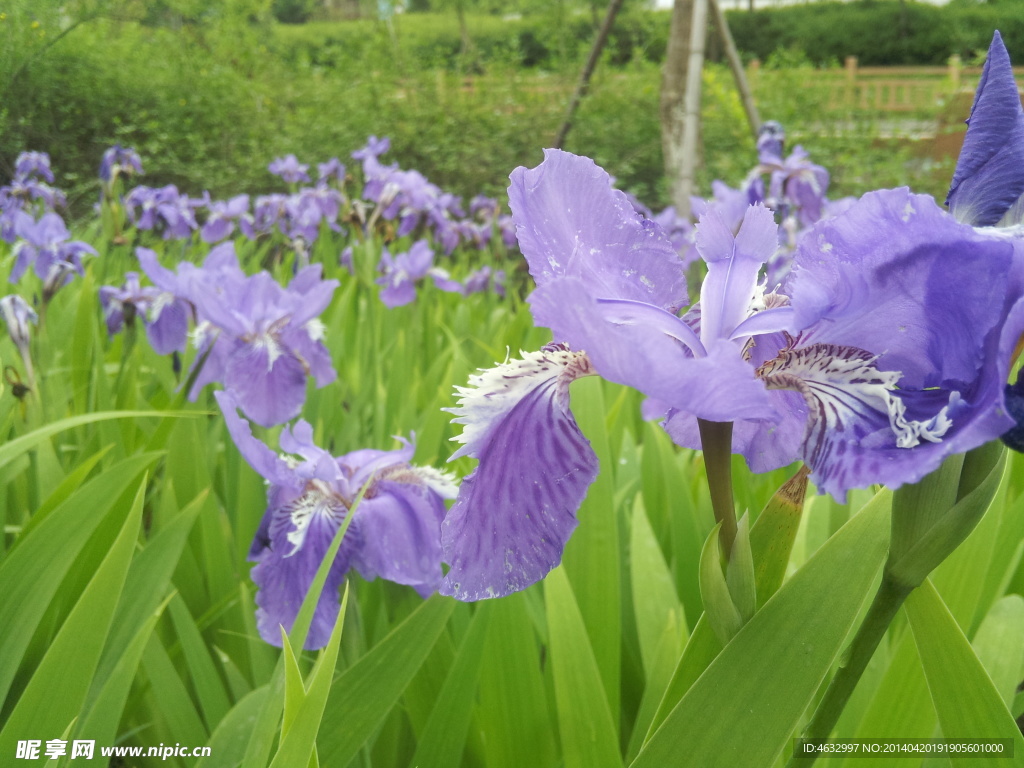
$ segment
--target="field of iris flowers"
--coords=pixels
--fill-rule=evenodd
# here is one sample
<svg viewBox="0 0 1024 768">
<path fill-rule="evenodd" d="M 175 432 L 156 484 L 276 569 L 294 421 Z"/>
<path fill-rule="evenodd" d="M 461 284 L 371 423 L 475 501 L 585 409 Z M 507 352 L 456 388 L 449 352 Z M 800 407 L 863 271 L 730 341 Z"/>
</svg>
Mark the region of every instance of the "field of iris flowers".
<svg viewBox="0 0 1024 768">
<path fill-rule="evenodd" d="M 508 201 L 457 198 L 388 159 L 388 139 L 372 137 L 349 157 L 308 164 L 290 155 L 269 162 L 281 193 L 214 200 L 191 191 L 143 186 L 145 157 L 118 145 L 98 159 L 102 193 L 93 218 L 68 230 L 47 156 L 27 151 L 0 195 L 0 268 L 4 277 L 0 467 L 4 532 L 0 554 L 0 754 L 3 764 L 326 766 L 774 766 L 792 761 L 795 737 L 881 740 L 871 758 L 863 741 L 812 753 L 820 765 L 1011 765 L 1023 761 L 1024 597 L 1024 464 L 999 441 L 1022 409 L 1010 380 L 1024 322 L 1024 248 L 1020 245 L 1024 120 L 1008 59 L 996 37 L 945 212 L 929 197 L 898 189 L 830 200 L 826 160 L 786 146 L 782 126 L 766 124 L 751 173 L 695 203 L 697 227 L 670 209 L 656 213 L 618 191 L 593 161 L 551 150 L 536 168 L 513 171 Z"/>
</svg>

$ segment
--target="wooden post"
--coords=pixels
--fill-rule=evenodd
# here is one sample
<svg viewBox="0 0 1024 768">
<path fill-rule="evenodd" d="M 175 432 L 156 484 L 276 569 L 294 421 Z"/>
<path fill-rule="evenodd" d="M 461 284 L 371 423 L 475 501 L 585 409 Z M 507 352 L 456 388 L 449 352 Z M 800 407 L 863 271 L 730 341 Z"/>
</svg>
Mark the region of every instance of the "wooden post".
<svg viewBox="0 0 1024 768">
<path fill-rule="evenodd" d="M 707 22 L 707 10 L 708 0 L 694 0 L 690 33 L 690 46 L 684 102 L 683 128 L 681 142 L 679 182 L 676 188 L 675 202 L 678 215 L 687 220 L 690 215 L 690 198 L 693 193 L 695 171 L 697 163 L 697 151 L 701 98 L 701 83 Z"/>
<path fill-rule="evenodd" d="M 958 92 L 961 84 L 961 57 L 957 54 L 953 54 L 948 61 L 948 69 L 953 93 Z"/>
<path fill-rule="evenodd" d="M 562 148 L 572 124 L 573 117 L 580 103 L 587 92 L 590 79 L 597 64 L 601 53 L 605 45 L 616 16 L 623 3 L 623 0 L 610 0 L 603 23 L 596 38 L 567 111 L 566 117 L 553 145 L 554 148 Z"/>
<path fill-rule="evenodd" d="M 749 126 L 756 141 L 761 122 L 740 57 L 719 0 L 709 0 L 714 19 L 715 26 L 718 30 L 725 48 L 726 56 L 733 74 L 747 118 Z"/>
<path fill-rule="evenodd" d="M 856 56 L 847 56 L 845 60 L 846 85 L 845 92 L 845 100 L 848 108 L 854 108 L 856 100 L 856 84 L 858 60 Z"/>
</svg>

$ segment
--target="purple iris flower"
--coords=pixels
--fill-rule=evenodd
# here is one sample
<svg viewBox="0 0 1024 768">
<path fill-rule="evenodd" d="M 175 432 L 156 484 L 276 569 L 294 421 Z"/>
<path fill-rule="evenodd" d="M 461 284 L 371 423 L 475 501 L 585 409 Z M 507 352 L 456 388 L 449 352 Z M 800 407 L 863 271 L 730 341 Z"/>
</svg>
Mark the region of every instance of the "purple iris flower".
<svg viewBox="0 0 1024 768">
<path fill-rule="evenodd" d="M 778 121 L 770 120 L 764 122 L 758 130 L 757 141 L 757 150 L 762 163 L 774 161 L 781 164 L 784 150 L 785 132 L 783 127 Z"/>
<path fill-rule="evenodd" d="M 496 217 L 499 209 L 499 204 L 497 200 L 483 195 L 478 195 L 471 198 L 469 210 L 470 216 L 478 217 L 486 221 L 489 221 Z"/>
<path fill-rule="evenodd" d="M 752 173 L 758 177 L 767 174 L 769 178 L 768 188 L 764 195 L 765 204 L 779 213 L 783 220 L 790 216 L 795 216 L 800 225 L 806 227 L 821 219 L 830 179 L 826 169 L 811 162 L 807 152 L 798 145 L 789 156 L 783 160 L 766 152 L 762 153 L 760 165 Z"/>
<path fill-rule="evenodd" d="M 184 352 L 187 346 L 189 309 L 185 301 L 176 297 L 171 293 L 158 288 L 141 286 L 137 272 L 126 272 L 124 285 L 120 288 L 113 286 L 103 286 L 98 290 L 109 335 L 119 333 L 124 325 L 133 323 L 136 317 L 141 318 L 151 345 L 158 354 L 165 355 L 175 351 Z"/>
<path fill-rule="evenodd" d="M 503 215 L 498 218 L 498 226 L 504 246 L 510 251 L 518 249 L 518 243 L 514 219 L 509 215 Z"/>
<path fill-rule="evenodd" d="M 19 281 L 29 265 L 33 264 L 36 275 L 50 286 L 51 293 L 63 284 L 72 272 L 83 276 L 84 272 L 81 260 L 82 255 L 97 255 L 96 249 L 84 242 L 69 240 L 70 234 L 62 218 L 57 213 L 46 213 L 36 223 L 29 218 L 18 219 L 17 234 L 21 239 L 14 248 L 15 262 L 9 278 L 12 283 Z"/>
<path fill-rule="evenodd" d="M 390 148 L 390 140 L 387 136 L 379 139 L 374 135 L 368 137 L 367 144 L 361 149 L 352 152 L 352 158 L 364 162 L 369 158 L 375 159 L 387 152 Z"/>
<path fill-rule="evenodd" d="M 252 218 L 244 218 L 239 221 L 240 228 L 248 239 L 257 239 L 260 235 L 269 233 L 286 217 L 286 207 L 288 196 L 278 193 L 256 197 Z"/>
<path fill-rule="evenodd" d="M 464 426 L 459 453 L 479 458 L 442 527 L 442 544 L 450 570 L 441 591 L 467 601 L 507 594 L 539 580 L 556 564 L 577 521 L 574 515 L 596 473 L 596 458 L 568 410 L 568 384 L 579 376 L 596 374 L 639 390 L 668 408 L 667 429 L 682 444 L 696 446 L 697 419 L 736 423 L 733 446 L 757 471 L 804 459 L 819 489 L 842 499 L 849 489 L 883 482 L 893 487 L 920 479 L 947 458 L 994 438 L 1010 425 L 1002 395 L 1012 349 L 1024 324 L 1021 268 L 1010 243 L 978 233 L 943 213 L 930 198 L 899 190 L 873 193 L 841 216 L 819 224 L 801 241 L 792 277 L 780 292 L 767 292 L 760 271 L 779 245 L 773 213 L 761 205 L 749 206 L 736 230 L 712 207 L 697 224 L 696 247 L 708 266 L 698 304 L 679 317 L 686 296 L 680 257 L 656 224 L 640 217 L 592 161 L 548 149 L 541 167 L 514 171 L 509 195 L 520 243 L 538 287 L 529 298 L 536 323 L 551 328 L 557 343 L 473 377 L 453 412 Z"/>
<path fill-rule="evenodd" d="M 105 186 L 110 186 L 120 176 L 142 175 L 144 172 L 142 166 L 141 159 L 136 151 L 132 148 L 116 144 L 104 151 L 99 170 L 99 177 Z"/>
<path fill-rule="evenodd" d="M 34 309 L 18 294 L 8 294 L 0 299 L 0 316 L 4 321 L 11 339 L 24 358 L 28 357 L 30 338 L 30 323 L 34 325 L 38 323 L 38 316 Z"/>
<path fill-rule="evenodd" d="M 15 176 L 24 179 L 32 176 L 36 176 L 50 184 L 54 183 L 54 177 L 51 168 L 49 155 L 45 152 L 30 151 L 20 153 L 15 162 Z"/>
<path fill-rule="evenodd" d="M 956 220 L 975 226 L 994 226 L 1007 227 L 1024 222 L 1024 112 L 1008 53 L 997 30 L 993 37 L 968 121 L 968 128 L 946 201 Z"/>
<path fill-rule="evenodd" d="M 54 179 L 48 154 L 41 152 L 22 152 L 15 161 L 15 176 L 9 185 L 0 187 L 0 210 L 9 211 L 15 207 L 24 209 L 29 207 L 31 202 L 36 201 L 42 202 L 45 210 L 51 211 L 66 204 L 66 198 L 63 192 L 51 186 Z"/>
<path fill-rule="evenodd" d="M 17 201 L 9 200 L 6 205 L 2 197 L 0 197 L 0 239 L 8 243 L 14 243 L 19 237 L 18 232 L 34 226 L 34 220 L 32 216 L 20 207 Z"/>
<path fill-rule="evenodd" d="M 193 210 L 203 202 L 190 200 L 187 195 L 180 193 L 175 185 L 168 185 L 161 188 L 142 186 L 135 187 L 126 195 L 125 202 L 130 218 L 139 230 L 152 230 L 160 232 L 164 240 L 177 239 L 187 239 L 198 227 Z"/>
<path fill-rule="evenodd" d="M 843 499 L 848 489 L 882 483 L 894 488 L 921 479 L 950 455 L 966 451 L 1001 434 L 1008 422 L 1002 391 L 1008 373 L 1010 353 L 1022 328 L 1021 267 L 1010 244 L 980 234 L 945 215 L 930 197 L 899 189 L 871 193 L 839 217 L 819 223 L 800 241 L 784 294 L 767 294 L 764 301 L 785 305 L 793 314 L 788 330 L 751 337 L 744 353 L 768 391 L 775 417 L 736 419 L 733 450 L 744 454 L 753 470 L 762 471 L 802 458 L 819 490 Z M 679 444 L 698 447 L 696 421 L 671 410 L 666 427 Z M 751 324 L 761 323 L 764 312 L 752 315 Z"/>
<path fill-rule="evenodd" d="M 289 154 L 282 158 L 277 158 L 269 164 L 268 169 L 271 173 L 280 177 L 286 182 L 292 184 L 302 182 L 310 183 L 310 179 L 308 175 L 308 165 L 299 162 L 294 154 Z"/>
<path fill-rule="evenodd" d="M 387 248 L 383 249 L 378 268 L 383 274 L 375 281 L 384 288 L 379 297 L 390 309 L 411 303 L 416 297 L 415 282 L 432 273 L 434 254 L 427 240 L 417 240 L 408 251 L 392 256 Z"/>
<path fill-rule="evenodd" d="M 305 649 L 316 649 L 326 645 L 339 612 L 338 588 L 352 567 L 369 581 L 377 577 L 414 587 L 423 597 L 435 591 L 442 581 L 440 525 L 445 513 L 444 499 L 456 495 L 452 478 L 434 469 L 410 465 L 415 446 L 403 440 L 403 447 L 395 451 L 360 450 L 336 458 L 314 444 L 311 425 L 302 420 L 281 432 L 280 447 L 290 457 L 279 456 L 252 435 L 248 424 L 236 414 L 236 401 L 226 392 L 215 393 L 232 438 L 245 460 L 268 481 L 268 505 L 248 556 L 256 564 L 251 575 L 257 586 L 257 625 L 262 638 L 269 643 L 280 646 L 280 625 L 289 632 L 321 561 L 364 484 L 368 487 L 348 528 L 315 609 Z"/>
<path fill-rule="evenodd" d="M 236 196 L 226 201 L 211 201 L 207 193 L 203 199 L 209 212 L 200 234 L 202 241 L 209 243 L 216 243 L 230 236 L 234 230 L 235 221 L 247 215 L 249 208 L 249 196 L 245 194 Z"/>
<path fill-rule="evenodd" d="M 339 282 L 335 280 L 322 280 L 320 264 L 300 269 L 286 290 L 265 271 L 249 277 L 240 269 L 231 241 L 212 249 L 201 268 L 183 261 L 175 274 L 160 265 L 155 252 L 140 247 L 136 252 L 144 271 L 157 287 L 193 304 L 198 322 L 193 338 L 201 354 L 210 350 L 189 396 L 194 400 L 207 383 L 220 380 L 250 418 L 266 428 L 296 418 L 304 402 L 308 376 L 312 376 L 321 387 L 337 378 L 327 349 L 323 344 L 324 326 L 317 317 L 326 309 Z"/>
<path fill-rule="evenodd" d="M 324 183 L 334 180 L 339 183 L 344 183 L 346 175 L 346 166 L 336 157 L 329 159 L 326 163 L 318 163 L 318 181 Z"/>
</svg>

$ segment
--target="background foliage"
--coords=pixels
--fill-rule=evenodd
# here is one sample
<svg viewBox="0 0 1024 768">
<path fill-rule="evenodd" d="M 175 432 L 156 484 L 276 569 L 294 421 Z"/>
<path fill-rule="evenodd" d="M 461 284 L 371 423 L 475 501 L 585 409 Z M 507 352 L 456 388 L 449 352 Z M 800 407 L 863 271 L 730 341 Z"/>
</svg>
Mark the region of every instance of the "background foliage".
<svg viewBox="0 0 1024 768">
<path fill-rule="evenodd" d="M 511 20 L 492 14 L 465 16 L 472 47 L 464 51 L 455 13 L 404 14 L 385 23 L 372 20 L 285 25 L 275 22 L 270 0 L 217 0 L 213 2 L 118 0 L 10 0 L 0 20 L 0 171 L 10 174 L 16 153 L 28 149 L 49 151 L 78 216 L 89 210 L 96 198 L 95 160 L 112 142 L 136 146 L 147 159 L 148 185 L 173 183 L 192 193 L 264 192 L 274 183 L 264 166 L 274 156 L 293 151 L 301 158 L 327 157 L 359 144 L 370 134 L 391 136 L 397 160 L 460 194 L 502 193 L 510 169 L 539 161 L 538 147 L 553 140 L 593 32 L 593 17 L 586 5 L 544 5 L 546 9 Z M 762 115 L 784 121 L 791 136 L 814 153 L 833 156 L 834 194 L 851 194 L 910 181 L 938 195 L 949 168 L 916 158 L 906 144 L 877 139 L 877 116 L 835 111 L 813 77 L 814 66 L 853 53 L 873 61 L 858 45 L 884 50 L 895 2 L 803 5 L 730 17 L 742 48 L 762 56 L 767 65 L 755 86 Z M 656 107 L 667 16 L 627 4 L 566 148 L 596 157 L 627 188 L 654 208 L 666 204 Z M 934 8 L 907 3 L 908 13 L 936 27 L 927 35 L 914 24 L 904 48 L 929 61 L 981 49 L 998 17 L 1012 54 L 1024 35 L 1009 32 L 1024 16 L 1024 6 Z M 703 188 L 714 178 L 734 179 L 750 165 L 754 151 L 727 73 L 711 65 L 706 74 Z M 802 89 L 802 99 L 790 98 L 794 87 Z"/>
</svg>

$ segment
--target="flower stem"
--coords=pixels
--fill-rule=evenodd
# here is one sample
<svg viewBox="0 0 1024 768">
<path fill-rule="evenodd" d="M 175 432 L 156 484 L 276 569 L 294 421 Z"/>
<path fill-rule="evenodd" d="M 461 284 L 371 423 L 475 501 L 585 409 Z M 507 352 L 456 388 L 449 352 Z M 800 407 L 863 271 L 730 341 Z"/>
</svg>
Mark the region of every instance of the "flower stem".
<svg viewBox="0 0 1024 768">
<path fill-rule="evenodd" d="M 737 529 L 731 475 L 732 434 L 733 426 L 732 422 L 715 422 L 697 418 L 712 505 L 716 521 L 721 523 L 720 541 L 725 559 L 729 558 Z"/>
<path fill-rule="evenodd" d="M 896 581 L 886 572 L 870 607 L 850 646 L 845 663 L 841 665 L 828 687 L 803 734 L 802 739 L 828 739 L 872 656 L 896 614 L 913 588 Z M 811 766 L 816 758 L 816 753 L 811 753 L 804 757 L 793 756 L 787 764 L 787 768 Z"/>
</svg>

